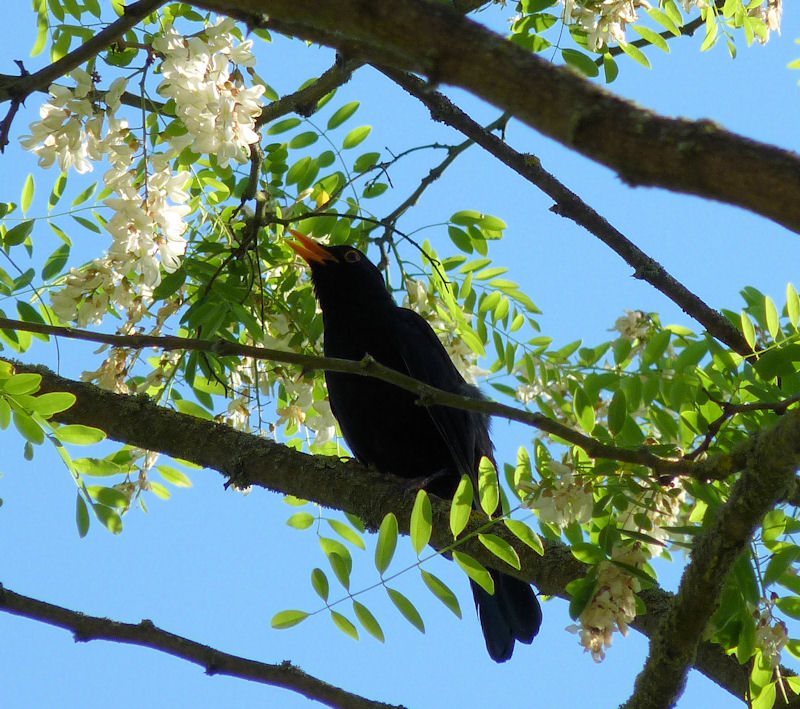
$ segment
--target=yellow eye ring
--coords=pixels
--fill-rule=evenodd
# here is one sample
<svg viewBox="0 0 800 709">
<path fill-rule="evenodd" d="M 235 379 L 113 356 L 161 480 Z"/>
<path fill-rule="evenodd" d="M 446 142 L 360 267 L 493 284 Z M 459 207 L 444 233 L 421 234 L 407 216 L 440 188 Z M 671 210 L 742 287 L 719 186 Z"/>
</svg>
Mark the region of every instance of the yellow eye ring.
<svg viewBox="0 0 800 709">
<path fill-rule="evenodd" d="M 361 255 L 358 251 L 354 250 L 348 250 L 344 255 L 344 259 L 349 263 L 356 263 L 361 260 Z"/>
</svg>

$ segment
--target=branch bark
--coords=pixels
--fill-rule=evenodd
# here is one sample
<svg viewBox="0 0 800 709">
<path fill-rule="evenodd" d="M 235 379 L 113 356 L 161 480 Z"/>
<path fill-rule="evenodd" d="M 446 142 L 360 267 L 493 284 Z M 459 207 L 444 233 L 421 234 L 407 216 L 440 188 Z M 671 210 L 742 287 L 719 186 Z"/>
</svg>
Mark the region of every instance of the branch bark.
<svg viewBox="0 0 800 709">
<path fill-rule="evenodd" d="M 150 620 L 143 620 L 136 625 L 85 614 L 15 593 L 0 584 L 0 610 L 71 631 L 77 642 L 104 640 L 141 646 L 169 654 L 201 666 L 208 675 L 225 675 L 291 690 L 328 706 L 344 709 L 403 709 L 403 707 L 370 700 L 337 687 L 310 675 L 288 662 L 269 664 L 229 654 L 158 628 Z"/>
<path fill-rule="evenodd" d="M 283 33 L 337 48 L 344 56 L 423 74 L 434 84 L 444 83 L 464 88 L 566 146 L 613 169 L 630 185 L 654 186 L 710 198 L 749 209 L 800 233 L 800 155 L 732 133 L 707 120 L 693 121 L 663 117 L 616 96 L 563 67 L 557 67 L 510 42 L 444 4 L 410 0 L 401 0 L 388 4 L 377 4 L 364 0 L 199 0 L 192 4 L 274 29 Z"/>
<path fill-rule="evenodd" d="M 113 439 L 145 449 L 156 450 L 218 471 L 240 486 L 256 485 L 283 494 L 290 494 L 357 515 L 374 531 L 386 514 L 391 511 L 397 516 L 401 531 L 407 534 L 413 501 L 406 493 L 403 480 L 375 473 L 353 461 L 344 464 L 337 458 L 307 455 L 266 439 L 246 434 L 221 425 L 158 407 L 143 396 L 133 397 L 114 394 L 85 383 L 60 377 L 43 367 L 13 363 L 17 370 L 42 374 L 41 392 L 70 391 L 78 397 L 73 407 L 55 417 L 63 423 L 78 423 L 101 428 Z M 520 572 L 502 563 L 473 538 L 463 548 L 481 562 L 535 584 L 544 594 L 568 598 L 566 584 L 585 575 L 587 567 L 576 559 L 565 544 L 545 539 L 545 555 L 540 557 L 499 524 L 491 529 L 514 547 L 522 563 Z M 748 671 L 716 645 L 705 641 L 695 645 L 694 666 L 741 700 L 747 691 Z M 732 458 L 755 467 L 761 455 L 772 456 L 769 460 L 782 460 L 775 446 L 789 440 L 792 447 L 800 436 L 800 412 L 792 412 L 772 431 L 751 437 Z M 650 637 L 654 636 L 663 618 L 674 618 L 672 595 L 657 588 L 640 593 L 648 613 L 635 619 L 633 626 Z M 432 496 L 433 522 L 432 547 L 442 549 L 453 543 L 449 528 L 449 504 Z M 755 510 L 762 503 L 749 499 L 762 491 L 756 475 L 750 472 L 741 487 L 741 504 Z M 464 533 L 474 534 L 487 523 L 476 511 Z M 787 482 L 783 467 L 771 478 L 780 481 L 770 491 L 770 499 Z M 733 511 L 725 517 L 734 528 L 739 522 Z M 704 626 L 689 626 L 699 637 Z M 794 674 L 791 669 L 781 668 L 786 677 Z M 702 562 L 692 560 L 697 573 Z"/>
</svg>

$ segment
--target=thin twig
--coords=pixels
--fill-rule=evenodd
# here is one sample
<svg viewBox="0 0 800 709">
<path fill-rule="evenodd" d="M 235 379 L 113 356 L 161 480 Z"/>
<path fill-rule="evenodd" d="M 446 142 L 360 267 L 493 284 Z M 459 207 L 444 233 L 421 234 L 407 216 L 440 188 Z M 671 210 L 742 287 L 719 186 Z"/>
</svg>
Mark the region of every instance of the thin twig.
<svg viewBox="0 0 800 709">
<path fill-rule="evenodd" d="M 425 82 L 412 75 L 383 67 L 378 68 L 382 72 L 429 108 L 434 118 L 447 124 L 466 135 L 501 161 L 543 191 L 556 202 L 550 211 L 573 220 L 593 234 L 625 260 L 634 270 L 634 277 L 647 281 L 664 294 L 707 329 L 710 334 L 743 356 L 752 355 L 752 350 L 741 332 L 731 324 L 729 320 L 688 289 L 614 227 L 595 210 L 543 168 L 537 157 L 517 152 L 501 139 L 485 130 L 440 93 L 432 91 Z"/>
</svg>

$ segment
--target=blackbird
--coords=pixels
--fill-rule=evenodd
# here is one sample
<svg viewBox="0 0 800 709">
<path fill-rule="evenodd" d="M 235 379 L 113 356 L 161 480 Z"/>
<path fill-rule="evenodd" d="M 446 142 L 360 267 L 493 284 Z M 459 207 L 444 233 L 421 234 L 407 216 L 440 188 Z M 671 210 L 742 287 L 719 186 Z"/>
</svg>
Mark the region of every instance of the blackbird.
<svg viewBox="0 0 800 709">
<path fill-rule="evenodd" d="M 375 378 L 335 372 L 325 372 L 331 409 L 353 454 L 361 462 L 380 471 L 415 480 L 425 478 L 427 491 L 450 500 L 463 474 L 475 481 L 481 456 L 494 460 L 487 416 L 449 407 L 416 405 L 416 395 Z M 465 382 L 429 324 L 416 312 L 396 305 L 379 270 L 358 250 L 350 246 L 324 246 L 298 232 L 291 232 L 298 241 L 288 243 L 310 266 L 313 286 L 323 314 L 325 356 L 359 360 L 367 354 L 386 366 L 447 391 L 479 398 L 481 392 Z M 510 659 L 516 640 L 529 644 L 538 632 L 542 617 L 539 603 L 531 586 L 511 576 L 490 569 L 495 588 L 494 596 L 470 581 L 489 656 L 498 663 Z"/>
</svg>

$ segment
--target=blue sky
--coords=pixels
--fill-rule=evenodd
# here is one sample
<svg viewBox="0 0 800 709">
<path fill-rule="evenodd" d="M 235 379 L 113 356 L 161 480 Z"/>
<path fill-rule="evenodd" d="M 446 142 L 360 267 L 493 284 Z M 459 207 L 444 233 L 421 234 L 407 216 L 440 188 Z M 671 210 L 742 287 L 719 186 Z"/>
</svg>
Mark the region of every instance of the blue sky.
<svg viewBox="0 0 800 709">
<path fill-rule="evenodd" d="M 597 666 L 564 629 L 571 622 L 563 601 L 545 602 L 543 629 L 531 647 L 518 647 L 512 662 L 497 666 L 487 658 L 465 580 L 444 560 L 430 568 L 459 591 L 465 618 L 459 622 L 428 594 L 414 573 L 400 579 L 396 586 L 419 605 L 428 630 L 424 637 L 400 618 L 380 591 L 364 597 L 388 633 L 386 645 L 365 636 L 358 644 L 345 637 L 322 615 L 288 631 L 271 631 L 268 620 L 284 608 L 319 608 L 307 577 L 314 566 L 327 567 L 312 531 L 297 532 L 284 525 L 293 510 L 269 492 L 257 489 L 247 496 L 225 489 L 216 471 L 193 471 L 194 488 L 175 490 L 171 501 L 151 500 L 149 515 L 135 510 L 126 517 L 124 534 L 115 537 L 94 525 L 86 539 L 79 539 L 74 526 L 74 485 L 52 451 L 40 449 L 32 463 L 22 461 L 22 441 L 10 430 L 1 436 L 0 581 L 12 590 L 87 613 L 130 622 L 148 618 L 161 627 L 225 651 L 268 662 L 290 660 L 312 674 L 370 698 L 413 707 L 454 706 L 615 706 L 626 699 L 647 651 L 647 640 L 633 631 L 626 640 L 617 636 L 606 661 Z M 434 185 L 399 225 L 408 232 L 445 221 L 451 213 L 467 207 L 502 217 L 510 227 L 492 254 L 520 282 L 542 310 L 541 331 L 563 344 L 582 337 L 590 345 L 604 340 L 624 308 L 661 312 L 663 323 L 693 324 L 653 288 L 631 277 L 631 269 L 592 236 L 547 211 L 550 201 L 491 158 L 473 148 L 460 158 L 445 179 Z M 545 166 L 711 306 L 740 309 L 739 289 L 752 284 L 782 304 L 787 280 L 799 285 L 800 237 L 745 211 L 659 190 L 628 188 L 610 171 L 572 153 L 519 124 L 511 124 L 506 137 L 516 149 L 536 154 Z M 307 707 L 312 702 L 283 690 L 220 677 L 206 677 L 198 667 L 159 653 L 105 642 L 75 643 L 67 632 L 0 613 L 0 694 L 3 706 L 127 707 Z M 800 74 L 784 67 L 800 55 L 800 11 L 787 2 L 782 36 L 748 50 L 742 42 L 734 62 L 722 46 L 701 55 L 698 40 L 672 41 L 670 57 L 651 49 L 652 71 L 626 61 L 612 90 L 664 115 L 711 119 L 748 136 L 800 151 Z M 364 69 L 338 93 L 336 101 L 362 100 L 357 120 L 374 126 L 365 148 L 401 150 L 435 140 L 456 143 L 462 139 L 441 126 L 432 126 L 425 111 L 373 70 Z M 283 94 L 331 63 L 331 52 L 281 40 L 263 53 L 259 72 Z M 36 169 L 35 159 L 15 146 L 39 108 L 35 95 L 14 122 L 11 146 L 0 159 L 0 201 L 18 201 L 23 176 Z M 10 3 L 4 15 L 9 28 L 0 58 L 0 72 L 16 72 L 12 59 L 26 58 L 35 36 L 34 17 L 19 3 Z M 742 705 L 693 671 L 680 707 Z M 518 445 L 531 441 L 529 431 L 497 422 L 494 433 L 500 459 L 511 460 Z M 421 158 L 396 169 L 396 191 L 385 196 L 386 211 L 406 197 L 403 189 L 431 167 Z M 65 376 L 79 376 L 94 348 L 66 345 L 59 366 Z M 371 552 L 355 552 L 354 589 L 373 584 Z M 497 112 L 458 91 L 447 92 L 481 122 L 493 119 Z M 442 226 L 421 231 L 443 254 L 450 244 Z M 51 347 L 38 347 L 28 359 L 57 366 Z M 44 195 L 57 173 L 38 173 L 36 178 Z M 106 244 L 84 243 L 88 259 Z M 25 60 L 29 71 L 43 66 L 43 57 Z M 664 577 L 665 588 L 676 588 L 675 573 Z"/>
</svg>

